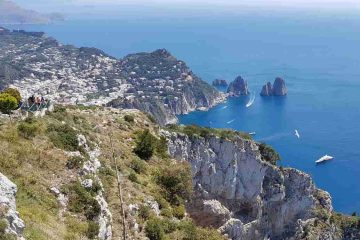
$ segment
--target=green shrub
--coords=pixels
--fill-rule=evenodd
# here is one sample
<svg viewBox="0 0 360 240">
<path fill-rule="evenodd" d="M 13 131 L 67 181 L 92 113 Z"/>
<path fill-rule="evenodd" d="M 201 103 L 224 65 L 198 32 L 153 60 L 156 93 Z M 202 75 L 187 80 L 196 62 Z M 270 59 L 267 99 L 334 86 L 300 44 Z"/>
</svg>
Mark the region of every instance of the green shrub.
<svg viewBox="0 0 360 240">
<path fill-rule="evenodd" d="M 160 139 L 157 139 L 156 148 L 156 153 L 162 158 L 166 158 L 170 157 L 168 155 L 168 150 L 167 141 L 165 137 L 163 136 L 161 136 Z"/>
<path fill-rule="evenodd" d="M 138 213 L 139 217 L 145 220 L 148 220 L 150 218 L 151 214 L 151 210 L 149 206 L 145 205 L 140 205 Z"/>
<path fill-rule="evenodd" d="M 145 130 L 139 134 L 136 141 L 136 146 L 134 150 L 135 154 L 139 156 L 141 159 L 148 160 L 153 156 L 157 141 L 156 137 L 151 134 L 149 130 Z"/>
<path fill-rule="evenodd" d="M 51 140 L 55 146 L 56 147 L 63 149 L 63 150 L 72 151 L 80 150 L 76 131 L 68 125 L 64 124 L 65 125 L 58 125 L 52 124 L 48 126 L 47 131 L 49 136 Z"/>
<path fill-rule="evenodd" d="M 135 183 L 139 183 L 138 177 L 137 177 L 136 173 L 133 173 L 133 172 L 129 174 L 128 179 L 133 182 Z"/>
<path fill-rule="evenodd" d="M 216 229 L 204 228 L 198 228 L 196 232 L 196 240 L 226 240 L 226 238 L 219 233 Z"/>
<path fill-rule="evenodd" d="M 19 135 L 27 139 L 31 139 L 31 138 L 35 137 L 36 134 L 39 130 L 39 126 L 35 121 L 30 118 L 22 122 L 18 125 L 17 129 L 19 133 Z"/>
<path fill-rule="evenodd" d="M 131 123 L 135 122 L 134 121 L 134 116 L 130 115 L 125 115 L 124 118 L 125 121 Z"/>
<path fill-rule="evenodd" d="M 182 219 L 185 217 L 185 211 L 186 213 L 185 206 L 182 204 L 178 205 L 180 206 L 175 206 L 172 208 L 172 212 L 173 216 L 181 220 Z"/>
<path fill-rule="evenodd" d="M 153 219 L 148 220 L 145 227 L 145 232 L 147 237 L 151 240 L 165 240 L 165 233 L 162 225 L 162 221 L 161 220 L 157 218 L 153 218 Z"/>
<path fill-rule="evenodd" d="M 177 223 L 175 221 L 168 219 L 163 219 L 161 222 L 163 228 L 165 233 L 168 234 L 173 232 L 177 230 Z"/>
<path fill-rule="evenodd" d="M 160 167 L 158 171 L 155 174 L 155 181 L 161 188 L 161 192 L 165 199 L 174 205 L 179 205 L 182 201 L 190 198 L 193 189 L 192 185 L 192 181 L 191 170 L 189 164 L 184 162 L 185 163 L 179 163 L 164 167 Z"/>
<path fill-rule="evenodd" d="M 260 143 L 259 145 L 258 143 L 260 153 L 263 159 L 264 160 L 274 165 L 276 165 L 277 161 L 281 160 L 280 159 L 280 155 L 270 146 L 264 143 Z"/>
<path fill-rule="evenodd" d="M 181 220 L 178 226 L 178 229 L 182 231 L 184 234 L 183 240 L 196 240 L 196 236 L 197 230 L 196 226 L 192 220 L 183 220 L 182 222 Z"/>
<path fill-rule="evenodd" d="M 154 198 L 155 196 L 155 201 L 159 204 L 159 208 L 162 209 L 169 209 L 170 207 L 170 205 L 168 201 L 159 193 L 155 193 Z"/>
<path fill-rule="evenodd" d="M 130 168 L 134 170 L 135 172 L 139 174 L 147 172 L 146 171 L 146 163 L 145 165 L 144 161 L 138 159 L 134 159 L 134 161 L 133 159 L 130 165 Z"/>
<path fill-rule="evenodd" d="M 12 88 L 8 88 L 3 91 L 4 94 L 8 94 L 15 98 L 16 99 L 18 104 L 19 104 L 22 99 L 20 92 L 16 89 Z"/>
<path fill-rule="evenodd" d="M 66 164 L 66 167 L 69 169 L 77 169 L 81 167 L 83 163 L 84 159 L 82 157 L 78 156 L 73 156 L 69 158 Z"/>
<path fill-rule="evenodd" d="M 161 215 L 165 217 L 169 218 L 173 217 L 172 211 L 168 208 L 165 208 L 161 209 Z"/>
<path fill-rule="evenodd" d="M 5 93 L 1 93 L 3 94 L 0 94 L 0 112 L 2 112 L 4 114 L 10 114 L 12 110 L 14 110 L 18 107 L 18 103 L 17 99 L 9 94 Z"/>
<path fill-rule="evenodd" d="M 5 234 L 5 231 L 8 226 L 8 223 L 6 219 L 1 219 L 0 222 L 0 234 Z"/>
<path fill-rule="evenodd" d="M 99 233 L 99 226 L 96 222 L 92 221 L 88 221 L 88 228 L 86 234 L 89 239 L 96 239 Z"/>
<path fill-rule="evenodd" d="M 63 189 L 62 191 L 66 193 L 69 197 L 69 203 L 68 207 L 70 211 L 77 213 L 82 213 L 85 215 L 88 220 L 92 220 L 97 217 L 100 213 L 101 209 L 97 201 L 93 197 L 91 193 L 80 184 L 82 183 L 77 182 L 75 183 L 70 185 Z"/>
</svg>

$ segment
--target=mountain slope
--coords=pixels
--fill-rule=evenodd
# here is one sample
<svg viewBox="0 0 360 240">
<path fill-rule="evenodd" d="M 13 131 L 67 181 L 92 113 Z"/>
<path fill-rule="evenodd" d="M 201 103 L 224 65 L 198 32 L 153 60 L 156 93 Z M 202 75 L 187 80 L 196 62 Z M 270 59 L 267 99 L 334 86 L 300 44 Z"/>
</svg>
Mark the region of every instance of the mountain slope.
<svg viewBox="0 0 360 240">
<path fill-rule="evenodd" d="M 27 10 L 22 8 L 14 2 L 6 0 L 2 0 L 1 2 L 0 0 L 0 24 L 27 24 L 31 23 L 32 24 L 41 24 L 48 23 L 52 20 L 47 16 L 31 10 Z"/>
</svg>

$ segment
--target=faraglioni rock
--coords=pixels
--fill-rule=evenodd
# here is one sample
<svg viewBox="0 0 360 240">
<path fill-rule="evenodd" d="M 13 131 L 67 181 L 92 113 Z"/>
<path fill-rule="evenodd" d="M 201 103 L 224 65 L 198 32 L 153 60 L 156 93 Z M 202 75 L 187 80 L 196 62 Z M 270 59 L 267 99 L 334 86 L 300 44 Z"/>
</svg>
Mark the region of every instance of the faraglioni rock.
<svg viewBox="0 0 360 240">
<path fill-rule="evenodd" d="M 224 87 L 228 86 L 228 84 L 226 80 L 222 79 L 215 79 L 212 83 L 213 86 L 218 87 Z"/>
<path fill-rule="evenodd" d="M 230 83 L 228 88 L 227 91 L 231 96 L 249 95 L 248 84 L 246 80 L 245 80 L 240 76 L 238 76 L 234 81 Z"/>
<path fill-rule="evenodd" d="M 262 96 L 270 96 L 274 93 L 271 91 L 273 91 L 271 82 L 269 82 L 265 85 L 264 85 L 260 94 Z"/>
<path fill-rule="evenodd" d="M 262 88 L 262 90 L 260 94 L 262 96 L 283 96 L 287 95 L 287 88 L 285 82 L 282 78 L 278 77 L 275 80 L 273 85 L 269 82 L 265 85 Z"/>
</svg>

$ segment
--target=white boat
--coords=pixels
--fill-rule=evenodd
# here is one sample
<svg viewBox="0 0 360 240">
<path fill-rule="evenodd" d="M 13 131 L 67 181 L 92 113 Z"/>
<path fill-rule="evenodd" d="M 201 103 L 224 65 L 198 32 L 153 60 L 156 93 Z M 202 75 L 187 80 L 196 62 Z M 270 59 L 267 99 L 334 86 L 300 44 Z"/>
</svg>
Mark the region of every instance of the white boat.
<svg viewBox="0 0 360 240">
<path fill-rule="evenodd" d="M 249 107 L 254 103 L 256 94 L 254 92 L 253 97 L 252 95 L 249 101 L 246 105 L 247 109 Z"/>
<path fill-rule="evenodd" d="M 256 135 L 256 132 L 250 132 L 247 134 L 252 135 Z"/>
<path fill-rule="evenodd" d="M 325 155 L 319 159 L 316 161 L 314 162 L 318 163 L 316 164 L 328 161 L 333 159 L 334 157 L 327 155 Z"/>
<path fill-rule="evenodd" d="M 300 138 L 300 134 L 299 134 L 298 130 L 295 129 L 295 136 L 298 138 Z"/>
</svg>

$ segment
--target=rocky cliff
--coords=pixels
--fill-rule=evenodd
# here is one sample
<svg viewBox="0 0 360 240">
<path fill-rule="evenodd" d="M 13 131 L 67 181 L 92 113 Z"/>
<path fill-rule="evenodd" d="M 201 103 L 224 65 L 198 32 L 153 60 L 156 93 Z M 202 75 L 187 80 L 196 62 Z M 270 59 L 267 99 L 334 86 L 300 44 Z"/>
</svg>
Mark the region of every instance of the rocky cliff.
<svg viewBox="0 0 360 240">
<path fill-rule="evenodd" d="M 217 227 L 223 234 L 227 234 L 232 239 L 308 239 L 304 229 L 315 221 L 320 222 L 325 221 L 316 215 L 319 211 L 330 216 L 332 210 L 331 199 L 328 193 L 316 188 L 310 176 L 295 169 L 277 167 L 264 160 L 257 143 L 251 140 L 245 140 L 239 137 L 231 140 L 214 136 L 203 137 L 197 136 L 189 136 L 176 132 L 163 132 L 168 140 L 170 155 L 180 161 L 188 161 L 192 167 L 193 184 L 196 191 L 196 197 L 187 205 L 190 215 L 201 225 Z M 333 228 L 324 228 L 320 233 L 312 232 L 314 239 L 338 239 Z"/>
<path fill-rule="evenodd" d="M 215 79 L 212 83 L 213 86 L 218 87 L 227 87 L 228 85 L 227 81 L 223 79 Z"/>
<path fill-rule="evenodd" d="M 245 80 L 240 76 L 238 76 L 234 81 L 230 83 L 227 92 L 231 95 L 229 96 L 233 96 L 248 95 L 249 94 L 248 85 L 247 81 Z"/>
<path fill-rule="evenodd" d="M 262 96 L 283 96 L 287 95 L 287 88 L 285 82 L 282 78 L 278 77 L 275 80 L 273 85 L 269 82 L 265 85 L 262 88 L 262 90 L 260 94 Z"/>
<path fill-rule="evenodd" d="M 23 220 L 19 217 L 19 213 L 16 210 L 16 202 L 15 198 L 17 191 L 17 186 L 7 178 L 7 177 L 0 173 L 0 220 L 2 224 L 4 223 L 6 224 L 4 229 L 0 229 L 0 239 L 11 239 L 11 237 L 15 237 L 17 239 L 23 239 L 22 234 L 25 227 Z"/>
</svg>

